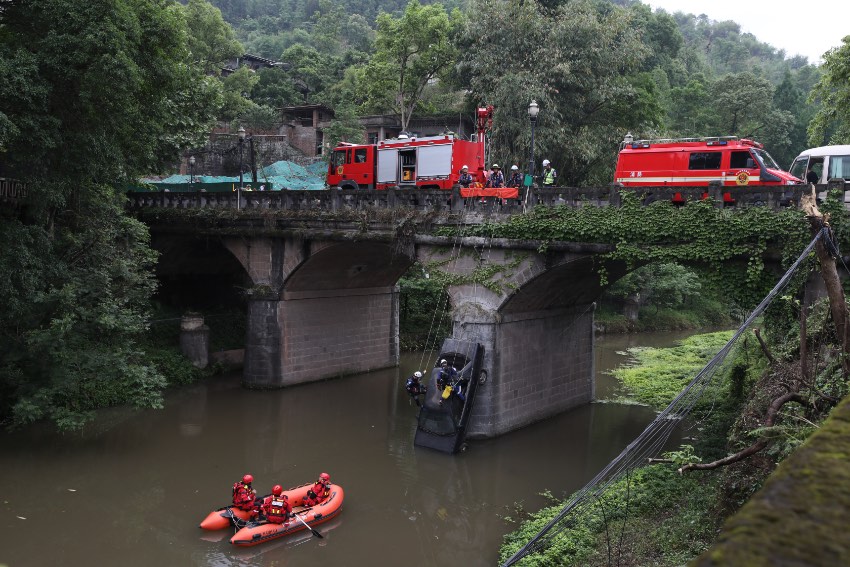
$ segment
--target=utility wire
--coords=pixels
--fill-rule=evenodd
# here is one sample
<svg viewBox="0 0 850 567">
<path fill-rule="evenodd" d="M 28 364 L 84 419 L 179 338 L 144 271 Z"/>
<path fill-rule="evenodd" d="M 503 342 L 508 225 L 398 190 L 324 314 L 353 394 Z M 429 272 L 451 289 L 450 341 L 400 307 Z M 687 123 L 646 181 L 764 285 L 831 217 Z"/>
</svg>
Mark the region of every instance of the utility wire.
<svg viewBox="0 0 850 567">
<path fill-rule="evenodd" d="M 702 395 L 716 373 L 716 368 L 728 355 L 735 343 L 785 287 L 821 238 L 834 247 L 828 228 L 823 227 L 770 292 L 751 313 L 734 335 L 662 412 L 648 425 L 644 431 L 586 485 L 576 493 L 557 515 L 527 543 L 501 566 L 509 567 L 528 555 L 541 551 L 550 545 L 553 538 L 574 524 L 579 513 L 602 495 L 608 487 L 646 462 L 647 458 L 658 454 L 677 425 L 688 415 Z"/>
</svg>

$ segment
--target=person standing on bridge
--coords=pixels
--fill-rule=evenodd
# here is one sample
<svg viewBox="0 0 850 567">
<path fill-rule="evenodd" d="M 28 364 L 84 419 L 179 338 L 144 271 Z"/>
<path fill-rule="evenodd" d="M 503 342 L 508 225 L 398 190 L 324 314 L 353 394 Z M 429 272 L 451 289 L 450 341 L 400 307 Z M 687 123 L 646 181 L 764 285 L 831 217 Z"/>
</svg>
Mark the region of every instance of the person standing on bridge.
<svg viewBox="0 0 850 567">
<path fill-rule="evenodd" d="M 542 163 L 543 164 L 542 183 L 542 187 L 554 187 L 557 177 L 557 173 L 555 169 L 551 166 L 551 163 L 548 159 L 544 159 Z"/>
<path fill-rule="evenodd" d="M 807 183 L 812 184 L 817 184 L 819 179 L 819 175 L 815 172 L 813 168 L 809 168 L 806 175 L 806 179 Z"/>
<path fill-rule="evenodd" d="M 523 180 L 522 174 L 520 173 L 517 165 L 511 165 L 511 175 L 506 186 L 509 187 L 518 189 L 522 186 Z"/>
<path fill-rule="evenodd" d="M 464 188 L 469 188 L 474 180 L 469 171 L 467 165 L 463 165 L 460 171 L 460 175 L 458 181 L 459 185 Z"/>
<path fill-rule="evenodd" d="M 491 188 L 500 188 L 504 187 L 504 176 L 498 164 L 494 163 L 492 166 L 490 174 L 487 183 L 486 187 Z"/>
</svg>

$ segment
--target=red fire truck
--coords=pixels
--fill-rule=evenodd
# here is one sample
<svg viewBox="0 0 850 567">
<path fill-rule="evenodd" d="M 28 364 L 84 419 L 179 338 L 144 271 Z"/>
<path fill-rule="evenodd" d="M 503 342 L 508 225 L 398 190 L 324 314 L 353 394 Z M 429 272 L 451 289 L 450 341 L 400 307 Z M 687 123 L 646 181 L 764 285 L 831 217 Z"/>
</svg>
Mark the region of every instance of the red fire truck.
<svg viewBox="0 0 850 567">
<path fill-rule="evenodd" d="M 736 137 L 695 138 L 652 140 L 633 140 L 629 133 L 621 144 L 615 174 L 615 181 L 627 187 L 650 186 L 706 186 L 717 183 L 727 186 L 768 185 L 788 185 L 802 183 L 799 179 L 781 169 L 760 143 Z"/>
<path fill-rule="evenodd" d="M 351 189 L 386 189 L 390 187 L 434 189 L 451 189 L 458 181 L 461 166 L 467 165 L 476 183 L 482 186 L 485 182 L 485 133 L 492 125 L 493 106 L 477 109 L 477 132 L 474 140 L 468 141 L 456 138 L 453 134 L 417 138 L 404 136 L 381 141 L 376 144 L 357 144 L 341 143 L 332 153 L 327 176 L 327 184 L 330 188 Z"/>
</svg>

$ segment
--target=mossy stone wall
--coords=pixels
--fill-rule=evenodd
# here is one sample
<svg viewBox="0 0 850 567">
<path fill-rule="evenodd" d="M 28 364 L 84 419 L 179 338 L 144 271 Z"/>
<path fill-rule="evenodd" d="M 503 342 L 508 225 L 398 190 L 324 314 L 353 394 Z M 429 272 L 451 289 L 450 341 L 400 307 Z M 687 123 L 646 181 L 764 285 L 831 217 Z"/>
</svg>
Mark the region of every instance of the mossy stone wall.
<svg viewBox="0 0 850 567">
<path fill-rule="evenodd" d="M 847 527 L 850 516 L 850 396 L 840 403 L 818 431 L 778 467 L 758 493 L 736 514 L 726 522 L 716 544 L 690 564 L 697 567 L 718 566 L 827 566 L 850 565 L 850 532 Z"/>
</svg>

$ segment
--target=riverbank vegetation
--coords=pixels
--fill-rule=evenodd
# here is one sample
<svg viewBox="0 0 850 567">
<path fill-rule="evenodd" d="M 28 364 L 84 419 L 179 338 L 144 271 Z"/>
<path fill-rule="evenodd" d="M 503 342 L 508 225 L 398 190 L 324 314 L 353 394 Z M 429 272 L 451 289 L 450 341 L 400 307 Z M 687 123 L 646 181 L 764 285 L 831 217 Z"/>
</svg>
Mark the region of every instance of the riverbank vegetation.
<svg viewBox="0 0 850 567">
<path fill-rule="evenodd" d="M 520 565 L 640 565 L 677 566 L 696 558 L 714 542 L 723 520 L 735 512 L 755 493 L 775 467 L 814 432 L 848 390 L 828 301 L 822 299 L 807 309 L 791 295 L 776 299 L 763 317 L 764 334 L 755 329 L 741 337 L 691 412 L 680 447 L 664 453 L 659 462 L 640 468 L 621 478 L 582 511 L 568 528 L 558 531 L 540 553 L 526 557 Z M 724 332 L 692 337 L 673 348 L 630 348 L 630 362 L 615 371 L 630 399 L 662 410 L 726 342 L 731 333 Z M 530 514 L 518 508 L 505 518 L 518 524 L 518 529 L 507 536 L 499 555 L 504 562 L 558 515 L 569 498 L 553 498 L 551 506 Z"/>
</svg>

